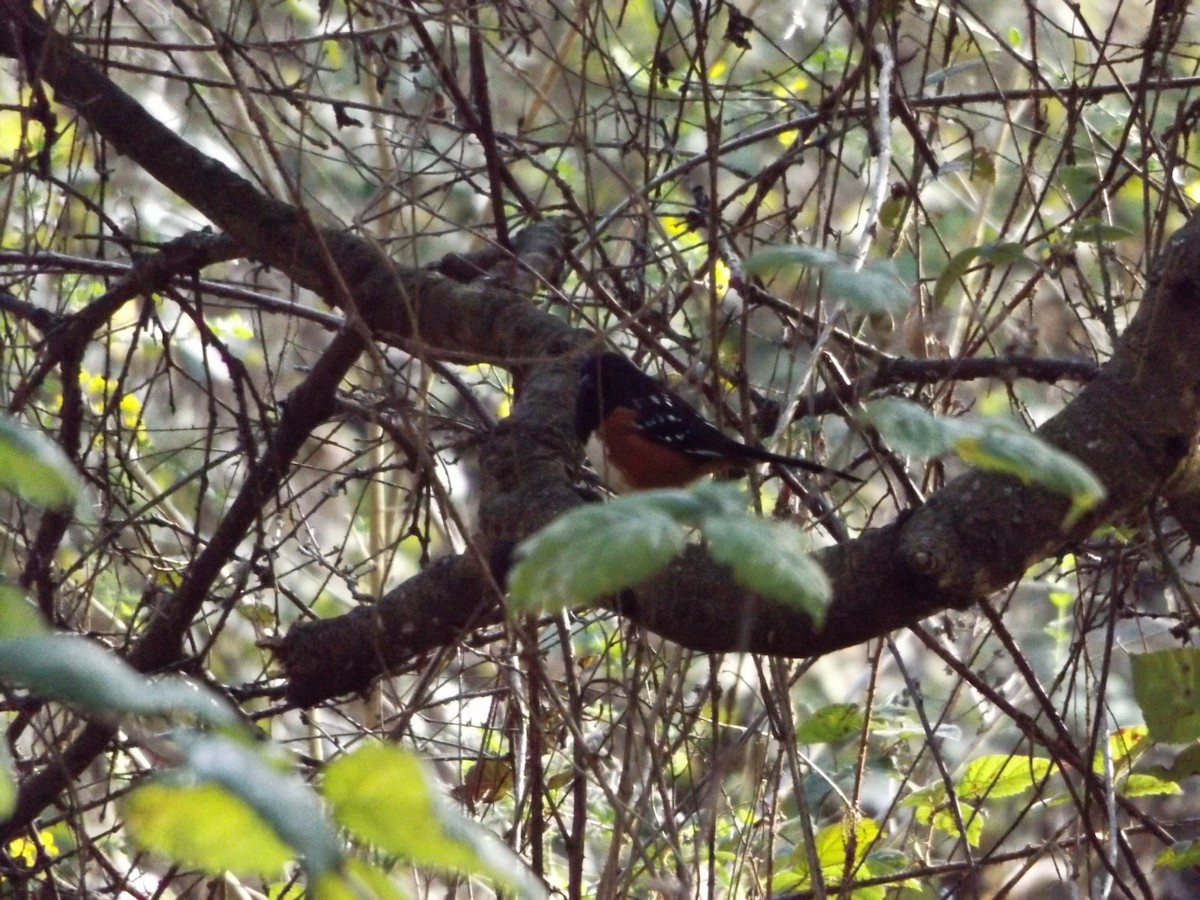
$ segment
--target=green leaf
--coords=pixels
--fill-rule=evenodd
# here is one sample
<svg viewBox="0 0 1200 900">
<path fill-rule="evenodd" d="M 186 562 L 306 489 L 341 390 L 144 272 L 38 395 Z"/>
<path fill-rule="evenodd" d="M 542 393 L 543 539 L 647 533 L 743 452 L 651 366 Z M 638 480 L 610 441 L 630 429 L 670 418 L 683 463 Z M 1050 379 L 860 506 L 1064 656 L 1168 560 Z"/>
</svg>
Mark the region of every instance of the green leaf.
<svg viewBox="0 0 1200 900">
<path fill-rule="evenodd" d="M 359 894 L 360 886 L 345 872 L 330 871 L 314 880 L 309 889 L 303 896 L 307 897 L 311 896 L 312 900 L 358 900 L 372 896 L 369 890 Z"/>
<path fill-rule="evenodd" d="M 5 417 L 0 417 L 0 487 L 9 490 L 26 501 L 42 508 L 53 509 L 66 509 L 73 506 L 80 490 L 80 479 L 73 465 L 59 447 L 37 432 L 21 427 Z"/>
<path fill-rule="evenodd" d="M 1128 768 L 1149 749 L 1149 732 L 1145 726 L 1131 726 L 1117 729 L 1110 733 L 1108 739 L 1108 751 L 1115 768 Z M 1103 775 L 1105 765 L 1103 752 L 1098 751 L 1094 754 L 1093 771 Z"/>
<path fill-rule="evenodd" d="M 945 785 L 939 781 L 926 787 L 914 791 L 900 801 L 900 806 L 905 807 L 920 808 L 924 807 L 931 809 L 947 802 L 947 795 Z"/>
<path fill-rule="evenodd" d="M 946 264 L 935 283 L 933 294 L 933 308 L 940 308 L 953 287 L 963 276 L 978 254 L 978 247 L 970 247 L 956 253 Z"/>
<path fill-rule="evenodd" d="M 0 639 L 25 637 L 48 632 L 48 627 L 40 613 L 28 600 L 23 590 L 0 577 Z"/>
<path fill-rule="evenodd" d="M 571 510 L 518 546 L 517 561 L 509 577 L 510 607 L 513 611 L 556 610 L 588 603 L 635 585 L 662 569 L 678 555 L 686 540 L 686 529 L 670 514 L 654 506 L 656 492 L 646 492 Z M 661 492 L 675 495 L 673 499 L 685 504 L 686 492 Z"/>
<path fill-rule="evenodd" d="M 666 512 L 671 512 L 681 524 L 691 528 L 700 525 L 707 517 L 745 515 L 747 510 L 746 490 L 733 484 L 718 482 L 701 482 L 681 491 L 654 491 L 644 492 L 640 495 Z M 671 495 L 683 493 L 691 499 L 691 505 L 686 508 L 678 504 L 669 507 L 664 501 L 670 501 Z"/>
<path fill-rule="evenodd" d="M 1165 743 L 1186 743 L 1200 738 L 1200 648 L 1184 648 L 1133 655 L 1131 659 L 1134 694 L 1152 738 Z"/>
<path fill-rule="evenodd" d="M 215 873 L 227 870 L 238 874 L 277 877 L 282 869 L 295 855 L 248 803 L 217 784 L 181 784 L 159 779 L 136 787 L 122 802 L 124 820 L 135 842 L 177 863 Z"/>
<path fill-rule="evenodd" d="M 1178 783 L 1166 778 L 1162 778 L 1150 773 L 1134 773 L 1129 775 L 1119 787 L 1119 792 L 1122 796 L 1129 797 L 1172 795 L 1182 794 L 1182 789 Z"/>
<path fill-rule="evenodd" d="M 330 872 L 318 879 L 312 887 L 311 896 L 316 900 L 359 900 L 364 897 L 373 900 L 404 900 L 409 896 L 383 870 L 362 860 L 349 859 L 341 872 Z"/>
<path fill-rule="evenodd" d="M 986 259 L 996 266 L 1005 266 L 1025 258 L 1026 249 L 1023 244 L 1008 242 L 990 243 L 982 245 L 978 248 L 980 258 Z M 980 149 L 978 153 L 986 154 L 987 151 Z"/>
<path fill-rule="evenodd" d="M 801 244 L 763 246 L 744 261 L 744 270 L 751 275 L 772 275 L 789 268 L 798 267 L 826 268 L 839 263 L 840 259 L 837 253 L 817 247 Z"/>
<path fill-rule="evenodd" d="M 928 458 L 944 454 L 950 451 L 954 441 L 961 432 L 955 421 L 934 416 L 919 405 L 894 398 L 884 398 L 866 403 L 865 417 L 897 452 L 922 458 Z"/>
<path fill-rule="evenodd" d="M 1099 173 L 1094 165 L 1060 166 L 1056 179 L 1057 183 L 1077 206 L 1088 200 L 1094 193 L 1099 184 Z"/>
<path fill-rule="evenodd" d="M 973 434 L 965 434 L 953 443 L 953 451 L 964 461 L 981 469 L 1013 475 L 1026 483 L 1032 483 L 1068 497 L 1072 503 L 1063 527 L 1069 527 L 1104 498 L 1106 492 L 1098 478 L 1081 462 L 1031 433 L 1004 422 L 989 422 Z"/>
<path fill-rule="evenodd" d="M 917 405 L 893 398 L 886 398 L 866 404 L 866 418 L 892 446 L 900 452 L 924 458 L 952 452 L 968 463 L 982 469 L 1006 473 L 1068 497 L 1071 504 L 1063 526 L 1068 527 L 1106 496 L 1104 487 L 1090 470 L 1079 461 L 1033 434 L 1005 421 L 938 418 Z"/>
<path fill-rule="evenodd" d="M 882 226 L 889 229 L 895 229 L 900 223 L 900 216 L 908 199 L 902 196 L 889 196 L 880 206 L 879 220 Z"/>
<path fill-rule="evenodd" d="M 881 832 L 879 824 L 870 818 L 860 818 L 853 823 L 841 821 L 820 829 L 814 836 L 815 855 L 820 866 L 822 879 L 828 887 L 839 884 L 847 873 L 854 877 L 864 877 L 860 869 Z M 773 892 L 802 890 L 812 883 L 809 855 L 805 847 L 800 844 L 790 854 L 791 869 L 780 873 L 771 886 Z"/>
<path fill-rule="evenodd" d="M 1067 591 L 1057 590 L 1052 590 L 1047 594 L 1047 599 L 1054 608 L 1059 611 L 1064 611 L 1070 608 L 1074 603 L 1076 598 L 1073 594 Z"/>
<path fill-rule="evenodd" d="M 869 853 L 860 872 L 860 879 L 880 879 L 893 875 L 897 879 L 886 885 L 881 885 L 879 894 L 871 893 L 871 897 L 888 898 L 904 897 L 913 900 L 917 897 L 927 896 L 922 890 L 921 880 L 917 878 L 902 878 L 904 874 L 917 868 L 912 857 L 898 850 L 886 848 L 879 848 L 877 843 L 877 848 Z M 855 900 L 859 900 L 861 889 L 855 889 L 851 896 Z M 907 889 L 906 893 L 898 889 Z"/>
<path fill-rule="evenodd" d="M 828 705 L 817 710 L 807 717 L 796 729 L 797 742 L 806 744 L 827 743 L 836 743 L 861 733 L 865 721 L 863 713 L 859 705 L 850 703 Z"/>
<path fill-rule="evenodd" d="M 1093 218 L 1079 221 L 1070 229 L 1069 238 L 1074 243 L 1092 244 L 1111 243 L 1132 237 L 1134 233 L 1126 228 L 1105 223 L 1098 219 Z"/>
<path fill-rule="evenodd" d="M 1155 861 L 1155 867 L 1162 867 L 1180 871 L 1190 870 L 1200 866 L 1200 841 L 1181 841 L 1174 844 L 1162 852 Z"/>
<path fill-rule="evenodd" d="M 958 821 L 948 807 L 930 811 L 926 818 L 922 818 L 918 809 L 917 820 L 934 828 L 956 839 L 965 838 L 971 847 L 979 847 L 985 819 L 983 811 L 960 804 L 960 815 L 966 834 L 962 833 Z"/>
<path fill-rule="evenodd" d="M 900 805 L 914 808 L 914 817 L 919 824 L 930 826 L 956 839 L 964 837 L 971 846 L 978 846 L 984 822 L 982 811 L 963 804 L 956 796 L 954 800 L 967 834 L 963 835 L 949 802 L 944 784 L 938 783 L 913 793 L 902 800 Z"/>
<path fill-rule="evenodd" d="M 970 155 L 972 164 L 971 179 L 993 186 L 996 182 L 996 169 L 994 156 L 991 151 L 984 147 L 974 147 Z M 1011 245 L 1019 248 L 1021 245 Z"/>
<path fill-rule="evenodd" d="M 835 253 L 821 248 L 800 244 L 766 246 L 752 254 L 744 263 L 745 272 L 752 275 L 772 275 L 791 268 L 804 267 L 820 270 L 824 275 L 826 288 L 834 298 L 842 301 L 854 311 L 865 314 L 903 312 L 912 302 L 911 292 L 890 260 L 869 263 L 859 268 L 842 259 Z"/>
<path fill-rule="evenodd" d="M 7 820 L 15 808 L 17 796 L 17 786 L 13 766 L 13 762 L 7 740 L 0 740 L 0 821 Z"/>
<path fill-rule="evenodd" d="M 1168 775 L 1172 780 L 1179 781 L 1195 775 L 1200 775 L 1200 744 L 1193 743 L 1182 751 L 1176 756 L 1168 770 Z"/>
<path fill-rule="evenodd" d="M 553 609 L 585 604 L 645 580 L 673 560 L 685 544 L 689 530 L 698 527 L 710 541 L 709 552 L 714 561 L 730 566 L 737 581 L 765 598 L 798 606 L 820 624 L 832 590 L 823 571 L 801 548 L 800 534 L 792 527 L 747 515 L 742 491 L 729 485 L 705 484 L 685 490 L 644 491 L 618 498 L 605 504 L 591 504 L 571 511 L 517 547 L 518 561 L 509 577 L 510 609 L 517 611 Z"/>
<path fill-rule="evenodd" d="M 142 714 L 175 714 L 184 710 L 213 725 L 233 725 L 241 722 L 236 711 L 222 698 L 199 683 L 181 676 L 148 677 L 138 672 L 114 654 L 95 642 L 79 636 L 59 633 L 46 633 L 0 640 L 0 677 L 24 686 L 38 695 L 97 711 Z"/>
<path fill-rule="evenodd" d="M 334 818 L 361 839 L 419 865 L 445 871 L 467 872 L 485 876 L 526 897 L 543 897 L 545 892 L 537 881 L 530 876 L 521 860 L 486 830 L 449 809 L 435 788 L 436 780 L 417 756 L 384 743 L 370 743 L 351 753 L 340 756 L 325 767 L 321 791 L 332 807 Z"/>
<path fill-rule="evenodd" d="M 313 790 L 294 774 L 277 769 L 255 750 L 224 737 L 187 733 L 178 738 L 187 757 L 182 771 L 199 782 L 217 785 L 244 801 L 301 860 L 311 880 L 338 868 L 343 862 L 342 843 L 327 820 Z M 242 840 L 236 833 L 227 836 L 227 840 Z"/>
<path fill-rule="evenodd" d="M 511 757 L 507 756 L 485 756 L 470 765 L 465 772 L 462 783 L 453 792 L 454 798 L 472 805 L 494 803 L 511 794 L 514 786 L 515 778 Z"/>
<path fill-rule="evenodd" d="M 426 847 L 444 840 L 435 827 L 440 811 L 430 775 L 419 758 L 397 747 L 372 741 L 350 753 L 342 754 L 325 766 L 321 783 L 321 793 L 330 805 L 334 819 L 362 839 L 386 851 L 418 862 L 429 863 L 436 853 L 427 851 Z M 445 868 L 457 868 L 458 860 Z"/>
<path fill-rule="evenodd" d="M 994 244 L 990 243 L 961 250 L 950 259 L 936 281 L 933 293 L 933 303 L 936 308 L 941 306 L 955 285 L 966 273 L 973 261 L 978 258 L 989 260 L 993 265 L 1004 266 L 1024 257 L 1025 247 L 1018 243 L 1006 243 Z"/>
<path fill-rule="evenodd" d="M 1021 757 L 1006 755 L 991 755 L 978 758 L 970 762 L 964 775 L 955 786 L 959 797 L 965 799 L 998 799 L 1022 793 L 1041 783 L 1056 767 L 1050 759 L 1036 757 Z"/>
<path fill-rule="evenodd" d="M 737 516 L 724 515 L 704 518 L 700 530 L 708 542 L 706 551 L 713 560 L 730 568 L 736 581 L 763 598 L 796 607 L 806 613 L 818 628 L 823 623 L 827 607 L 832 597 L 832 588 L 823 570 L 802 548 L 803 536 L 795 527 L 779 522 L 768 521 L 744 513 Z"/>
<path fill-rule="evenodd" d="M 910 288 L 905 284 L 890 261 L 865 265 L 857 270 L 847 265 L 831 266 L 826 271 L 824 286 L 832 297 L 841 301 L 853 311 L 863 314 L 901 314 L 909 307 L 913 298 Z"/>
</svg>

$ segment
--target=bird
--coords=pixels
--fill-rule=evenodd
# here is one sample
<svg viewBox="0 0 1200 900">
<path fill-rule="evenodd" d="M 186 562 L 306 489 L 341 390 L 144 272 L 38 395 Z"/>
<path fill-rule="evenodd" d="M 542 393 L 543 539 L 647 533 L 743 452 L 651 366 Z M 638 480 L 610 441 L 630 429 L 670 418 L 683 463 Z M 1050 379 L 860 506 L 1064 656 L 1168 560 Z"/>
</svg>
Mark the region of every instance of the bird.
<svg viewBox="0 0 1200 900">
<path fill-rule="evenodd" d="M 681 397 L 661 385 L 618 352 L 602 352 L 585 357 L 580 361 L 576 414 L 576 433 L 601 481 L 615 493 L 686 486 L 704 476 L 750 463 L 765 462 L 860 482 L 857 477 L 800 457 L 786 456 L 744 444 L 724 434 Z"/>
</svg>

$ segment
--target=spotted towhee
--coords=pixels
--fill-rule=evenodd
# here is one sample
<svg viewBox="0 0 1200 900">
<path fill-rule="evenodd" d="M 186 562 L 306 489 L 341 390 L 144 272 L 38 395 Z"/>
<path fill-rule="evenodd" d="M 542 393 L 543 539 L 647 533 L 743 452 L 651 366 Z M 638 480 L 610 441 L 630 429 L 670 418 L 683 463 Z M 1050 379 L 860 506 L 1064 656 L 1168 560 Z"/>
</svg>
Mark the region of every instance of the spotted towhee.
<svg viewBox="0 0 1200 900">
<path fill-rule="evenodd" d="M 576 432 L 601 480 L 615 492 L 684 486 L 707 474 L 721 472 L 733 466 L 756 462 L 768 462 L 818 473 L 830 474 L 856 482 L 862 479 L 799 457 L 784 456 L 746 445 L 723 434 L 699 414 L 691 405 L 647 375 L 618 353 L 601 353 L 582 360 L 576 410 Z"/>
</svg>

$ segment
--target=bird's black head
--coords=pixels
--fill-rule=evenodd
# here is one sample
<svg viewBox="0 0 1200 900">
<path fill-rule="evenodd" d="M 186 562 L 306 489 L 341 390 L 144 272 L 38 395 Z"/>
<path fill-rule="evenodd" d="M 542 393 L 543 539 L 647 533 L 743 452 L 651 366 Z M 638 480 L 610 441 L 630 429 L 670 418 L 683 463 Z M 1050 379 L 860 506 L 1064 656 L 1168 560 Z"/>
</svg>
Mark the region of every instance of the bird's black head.
<svg viewBox="0 0 1200 900">
<path fill-rule="evenodd" d="M 605 357 L 615 355 L 605 353 L 587 356 L 580 361 L 578 387 L 576 402 L 576 434 L 581 444 L 585 443 L 604 418 L 605 412 L 603 398 L 607 392 L 602 390 L 604 363 Z"/>
<path fill-rule="evenodd" d="M 649 389 L 660 390 L 658 383 L 642 372 L 623 355 L 613 352 L 605 352 L 586 357 L 580 363 L 579 369 L 580 373 L 576 409 L 576 429 L 579 440 L 584 442 L 615 407 L 633 405 L 634 399 Z"/>
</svg>

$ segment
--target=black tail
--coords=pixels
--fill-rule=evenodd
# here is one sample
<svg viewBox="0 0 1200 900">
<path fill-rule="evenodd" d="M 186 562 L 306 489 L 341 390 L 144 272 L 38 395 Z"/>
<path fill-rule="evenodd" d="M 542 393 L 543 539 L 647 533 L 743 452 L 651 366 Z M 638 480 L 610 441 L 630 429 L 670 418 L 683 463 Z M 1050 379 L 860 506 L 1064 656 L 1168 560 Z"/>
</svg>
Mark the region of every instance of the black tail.
<svg viewBox="0 0 1200 900">
<path fill-rule="evenodd" d="M 863 479 L 840 470 L 817 463 L 801 457 L 795 457 L 778 454 L 752 447 L 745 446 L 742 455 L 748 460 L 773 463 L 791 468 L 796 468 L 819 475 L 831 475 L 855 483 L 863 483 Z"/>
</svg>

